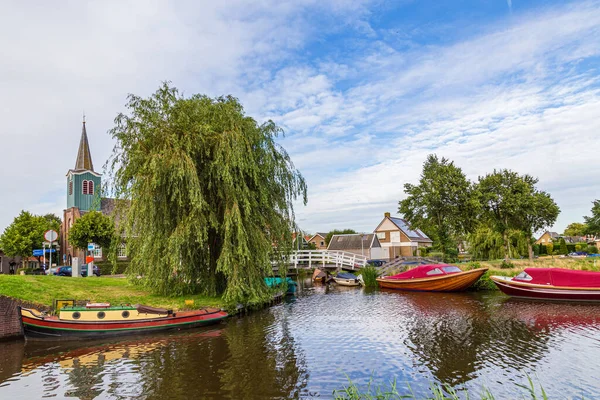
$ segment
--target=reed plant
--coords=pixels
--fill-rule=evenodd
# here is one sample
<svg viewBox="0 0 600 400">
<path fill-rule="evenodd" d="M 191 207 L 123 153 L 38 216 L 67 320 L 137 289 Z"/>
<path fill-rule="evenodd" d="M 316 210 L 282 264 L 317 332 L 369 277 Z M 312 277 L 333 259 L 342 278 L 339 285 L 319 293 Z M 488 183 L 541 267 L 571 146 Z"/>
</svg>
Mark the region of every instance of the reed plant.
<svg viewBox="0 0 600 400">
<path fill-rule="evenodd" d="M 389 386 L 375 385 L 372 376 L 365 388 L 361 388 L 348 377 L 349 384 L 342 389 L 334 390 L 333 395 L 335 400 L 385 400 L 408 399 L 445 400 L 477 399 L 484 400 L 495 400 L 496 398 L 485 386 L 480 393 L 475 394 L 466 389 L 455 389 L 448 385 L 442 385 L 434 382 L 430 386 L 430 394 L 426 397 L 415 395 L 408 383 L 405 390 L 402 393 L 395 379 L 391 382 Z M 539 393 L 532 379 L 528 376 L 528 385 L 516 384 L 516 386 L 523 389 L 523 392 L 519 398 L 523 399 L 540 400 L 548 400 L 548 396 L 541 385 L 539 385 Z"/>
<path fill-rule="evenodd" d="M 362 276 L 365 287 L 377 287 L 378 285 L 376 280 L 378 276 L 378 270 L 374 266 L 368 265 L 360 270 L 359 274 Z"/>
</svg>

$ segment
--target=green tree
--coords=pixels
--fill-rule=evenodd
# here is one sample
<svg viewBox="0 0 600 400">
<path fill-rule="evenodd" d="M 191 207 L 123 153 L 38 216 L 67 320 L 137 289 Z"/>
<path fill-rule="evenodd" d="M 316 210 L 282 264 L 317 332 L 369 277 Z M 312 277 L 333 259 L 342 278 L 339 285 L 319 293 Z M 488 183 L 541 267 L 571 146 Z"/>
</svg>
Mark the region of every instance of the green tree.
<svg viewBox="0 0 600 400">
<path fill-rule="evenodd" d="M 475 259 L 484 260 L 498 259 L 503 257 L 505 251 L 503 238 L 502 234 L 496 231 L 491 227 L 481 223 L 473 232 L 467 235 L 467 241 L 469 245 L 469 252 Z M 522 231 L 512 229 L 507 232 L 508 242 L 508 252 L 510 258 L 527 254 L 529 241 L 527 233 Z"/>
<path fill-rule="evenodd" d="M 462 170 L 454 165 L 454 163 L 444 158 L 438 159 L 437 155 L 429 155 L 424 163 L 422 173 L 418 185 L 404 184 L 404 190 L 407 195 L 405 199 L 399 202 L 399 211 L 411 226 L 426 231 L 434 243 L 434 248 L 445 254 L 450 249 L 455 249 L 457 245 L 457 239 L 473 229 L 479 204 L 471 182 L 467 180 Z"/>
<path fill-rule="evenodd" d="M 22 211 L 5 230 L 0 237 L 0 247 L 8 257 L 14 257 L 18 256 L 25 257 L 30 257 L 35 249 L 41 249 L 44 241 L 44 232 L 50 229 L 57 229 L 54 223 L 43 216 L 36 216 L 27 211 Z"/>
<path fill-rule="evenodd" d="M 559 251 L 559 253 L 563 255 L 567 255 L 568 253 L 568 251 L 565 239 L 561 237 L 559 245 L 560 246 Z"/>
<path fill-rule="evenodd" d="M 585 233 L 592 235 L 600 235 L 600 200 L 593 200 L 593 206 L 591 210 L 591 216 L 587 217 L 588 216 L 584 217 L 586 228 Z"/>
<path fill-rule="evenodd" d="M 350 234 L 354 234 L 358 233 L 355 230 L 351 229 L 334 229 L 327 234 L 325 238 L 325 242 L 327 246 L 328 246 L 330 242 L 333 235 Z"/>
<path fill-rule="evenodd" d="M 300 196 L 306 204 L 306 183 L 286 152 L 275 140 L 283 132 L 273 121 L 260 124 L 245 114 L 240 102 L 232 96 L 213 98 L 197 94 L 186 98 L 175 89 L 165 83 L 148 99 L 130 95 L 127 102 L 128 114 L 119 114 L 110 133 L 117 142 L 109 166 L 113 180 L 113 190 L 118 198 L 130 200 L 122 223 L 128 238 L 128 251 L 131 255 L 130 271 L 132 275 L 143 275 L 141 283 L 159 293 L 178 294 L 199 292 L 209 295 L 222 294 L 226 302 L 253 304 L 271 298 L 263 279 L 272 273 L 272 260 L 280 260 L 280 273 L 285 274 L 284 256 L 292 251 L 292 232 L 296 229 L 292 202 Z"/>
<path fill-rule="evenodd" d="M 116 236 L 115 225 L 112 219 L 98 211 L 90 211 L 75 221 L 69 231 L 69 242 L 79 249 L 87 249 L 88 243 L 95 243 L 104 249 L 110 251 L 111 247 L 116 240 Z"/>
<path fill-rule="evenodd" d="M 504 258 L 507 262 L 510 255 L 510 243 L 509 234 L 510 230 L 524 231 L 531 239 L 533 232 L 554 223 L 560 211 L 558 207 L 547 193 L 536 190 L 535 185 L 539 180 L 528 175 L 521 176 L 515 172 L 508 170 L 493 171 L 495 172 L 479 178 L 478 189 L 481 197 L 482 217 L 494 230 L 502 235 L 504 246 Z M 530 257 L 533 258 L 532 243 L 532 238 L 528 243 Z"/>
<path fill-rule="evenodd" d="M 537 179 L 529 180 L 527 176 L 523 179 L 530 184 L 531 193 L 526 199 L 527 203 L 522 211 L 524 212 L 521 229 L 528 234 L 528 252 L 529 258 L 533 263 L 534 254 L 532 245 L 536 242 L 533 233 L 551 226 L 554 224 L 561 210 L 548 193 L 535 189 L 535 183 L 537 183 Z"/>
<path fill-rule="evenodd" d="M 587 229 L 587 225 L 583 223 L 575 222 L 570 224 L 569 224 L 564 231 L 563 235 L 568 236 L 584 236 Z"/>
<path fill-rule="evenodd" d="M 59 232 L 61 227 L 62 221 L 59 217 L 54 214 L 50 213 L 43 215 L 43 217 L 47 222 L 48 220 L 49 228 L 47 229 L 51 229 L 57 231 L 55 232 Z"/>
</svg>

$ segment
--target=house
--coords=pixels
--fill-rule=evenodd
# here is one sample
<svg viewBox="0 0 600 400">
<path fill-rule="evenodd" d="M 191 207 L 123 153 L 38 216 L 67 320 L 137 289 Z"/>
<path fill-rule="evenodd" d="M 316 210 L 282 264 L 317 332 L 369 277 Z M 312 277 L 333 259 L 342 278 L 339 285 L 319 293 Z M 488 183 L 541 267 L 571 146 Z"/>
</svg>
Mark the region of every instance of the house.
<svg viewBox="0 0 600 400">
<path fill-rule="evenodd" d="M 327 245 L 325 239 L 328 233 L 318 232 L 308 239 L 308 243 L 310 243 L 314 244 L 317 250 L 323 250 L 327 249 Z"/>
<path fill-rule="evenodd" d="M 1 249 L 0 251 L 0 274 L 10 274 L 11 268 L 15 271 L 22 266 L 22 260 L 20 256 L 14 257 L 10 257 L 5 254 Z"/>
<path fill-rule="evenodd" d="M 546 231 L 535 241 L 535 244 L 541 244 L 545 245 L 553 243 L 553 241 L 558 239 L 560 235 L 558 233 L 554 232 Z"/>
<path fill-rule="evenodd" d="M 377 259 L 386 258 L 387 253 L 383 250 L 380 242 L 375 234 L 368 234 L 345 234 L 333 235 L 327 248 L 328 251 L 342 251 L 364 256 L 368 259 Z"/>
<path fill-rule="evenodd" d="M 385 253 L 385 257 L 382 258 L 392 259 L 398 257 L 412 256 L 415 255 L 419 247 L 431 247 L 432 241 L 425 233 L 418 229 L 411 229 L 408 223 L 404 219 L 396 217 L 391 217 L 390 213 L 386 212 L 383 219 L 374 231 Z"/>
</svg>

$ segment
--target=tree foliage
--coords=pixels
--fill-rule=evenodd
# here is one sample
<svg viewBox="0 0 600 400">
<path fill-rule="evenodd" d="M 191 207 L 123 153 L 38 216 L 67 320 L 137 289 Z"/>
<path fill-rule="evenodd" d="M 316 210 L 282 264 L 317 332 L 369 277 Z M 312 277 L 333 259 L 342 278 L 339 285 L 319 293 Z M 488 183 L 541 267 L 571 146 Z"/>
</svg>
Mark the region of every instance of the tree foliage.
<svg viewBox="0 0 600 400">
<path fill-rule="evenodd" d="M 586 224 L 577 222 L 575 222 L 570 224 L 565 228 L 564 233 L 565 236 L 582 236 L 586 234 L 587 226 Z"/>
<path fill-rule="evenodd" d="M 354 234 L 358 233 L 355 230 L 351 229 L 335 229 L 327 233 L 325 238 L 325 242 L 327 246 L 328 246 L 333 236 L 333 235 L 350 234 Z"/>
<path fill-rule="evenodd" d="M 600 235 L 600 200 L 593 200 L 593 206 L 591 210 L 591 216 L 584 217 L 586 228 L 585 233 L 592 235 Z"/>
<path fill-rule="evenodd" d="M 116 118 L 111 134 L 117 142 L 109 166 L 112 173 L 114 192 L 118 198 L 130 200 L 123 223 L 128 239 L 128 251 L 131 255 L 130 272 L 143 276 L 143 283 L 157 292 L 168 294 L 202 292 L 208 295 L 223 294 L 225 301 L 251 303 L 266 300 L 270 295 L 262 277 L 272 274 L 272 260 L 291 250 L 294 215 L 292 202 L 301 196 L 306 204 L 306 187 L 304 179 L 294 166 L 285 150 L 274 141 L 283 132 L 273 121 L 260 124 L 245 114 L 240 102 L 231 96 L 215 98 L 199 95 L 184 98 L 177 90 L 164 83 L 149 99 L 130 95 L 127 102 L 128 114 L 121 113 Z"/>
<path fill-rule="evenodd" d="M 86 249 L 89 243 L 94 243 L 106 250 L 110 250 L 116 239 L 116 234 L 115 225 L 112 219 L 98 211 L 90 211 L 75 221 L 69 231 L 69 242 L 79 249 Z"/>
<path fill-rule="evenodd" d="M 514 230 L 523 231 L 531 238 L 534 231 L 541 229 L 554 223 L 560 211 L 557 205 L 547 193 L 536 190 L 535 185 L 539 180 L 528 175 L 521 176 L 515 172 L 508 170 L 493 171 L 495 172 L 479 178 L 478 189 L 481 197 L 482 213 L 483 220 L 495 231 L 502 235 L 504 244 L 504 257 L 507 261 L 510 255 L 509 248 L 509 231 Z M 529 244 L 530 256 L 533 255 L 530 238 Z"/>
<path fill-rule="evenodd" d="M 445 254 L 448 248 L 457 248 L 457 239 L 470 231 L 474 225 L 479 204 L 472 184 L 466 177 L 460 168 L 455 166 L 454 163 L 444 158 L 439 159 L 436 155 L 429 155 L 424 163 L 422 173 L 418 185 L 404 184 L 404 190 L 407 195 L 405 199 L 399 202 L 399 211 L 412 227 L 418 228 L 426 232 L 434 242 L 434 247 Z"/>
<path fill-rule="evenodd" d="M 55 218 L 59 218 L 50 213 L 45 216 L 36 216 L 27 211 L 22 211 L 5 230 L 0 237 L 0 247 L 8 257 L 14 257 L 18 256 L 25 257 L 30 257 L 35 249 L 41 249 L 44 241 L 44 232 L 51 229 L 58 231 L 60 227 L 60 223 L 57 224 Z"/>
<path fill-rule="evenodd" d="M 481 260 L 498 259 L 504 257 L 505 245 L 502 234 L 488 226 L 481 224 L 471 233 L 467 235 L 467 239 L 470 254 L 476 259 Z M 527 234 L 519 230 L 510 230 L 507 232 L 508 242 L 508 248 L 509 258 L 513 258 L 527 254 L 529 239 Z"/>
<path fill-rule="evenodd" d="M 559 244 L 559 253 L 563 255 L 567 255 L 568 253 L 568 251 L 565 239 L 563 238 L 561 238 Z"/>
</svg>

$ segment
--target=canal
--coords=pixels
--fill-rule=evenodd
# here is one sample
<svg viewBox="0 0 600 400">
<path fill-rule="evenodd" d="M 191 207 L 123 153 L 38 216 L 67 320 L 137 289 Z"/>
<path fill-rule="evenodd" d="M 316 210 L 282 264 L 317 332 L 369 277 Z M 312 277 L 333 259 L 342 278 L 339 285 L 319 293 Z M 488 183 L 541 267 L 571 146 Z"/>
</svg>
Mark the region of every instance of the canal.
<svg viewBox="0 0 600 400">
<path fill-rule="evenodd" d="M 309 282 L 301 286 L 298 296 L 273 307 L 242 317 L 235 317 L 214 328 L 156 336 L 130 337 L 121 341 L 57 343 L 14 342 L 0 343 L 0 399 L 68 398 L 97 399 L 151 398 L 156 399 L 256 399 L 331 398 L 333 390 L 342 388 L 347 382 L 347 376 L 360 385 L 366 385 L 370 379 L 385 384 L 395 379 L 400 389 L 408 384 L 417 397 L 429 395 L 431 382 L 470 390 L 472 399 L 486 386 L 498 399 L 520 397 L 525 392 L 517 384 L 527 384 L 528 376 L 552 398 L 597 398 L 600 393 L 600 305 L 547 303 L 510 300 L 497 292 L 451 294 L 382 292 L 351 288 L 311 286 Z"/>
</svg>

